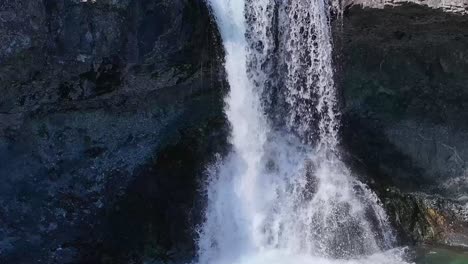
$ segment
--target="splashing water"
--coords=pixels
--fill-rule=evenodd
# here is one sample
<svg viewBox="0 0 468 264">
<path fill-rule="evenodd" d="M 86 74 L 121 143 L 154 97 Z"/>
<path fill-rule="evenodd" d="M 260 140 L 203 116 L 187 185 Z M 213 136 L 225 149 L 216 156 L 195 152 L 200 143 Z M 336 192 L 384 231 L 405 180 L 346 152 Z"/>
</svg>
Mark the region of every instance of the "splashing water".
<svg viewBox="0 0 468 264">
<path fill-rule="evenodd" d="M 340 158 L 338 147 L 339 118 L 332 64 L 332 44 L 328 1 L 320 0 L 208 0 L 222 37 L 226 55 L 225 66 L 230 87 L 230 92 L 226 99 L 226 114 L 232 126 L 231 142 L 233 146 L 232 152 L 211 169 L 206 191 L 208 203 L 198 242 L 198 264 L 277 264 L 296 263 L 341 264 L 374 263 L 389 264 L 404 263 L 402 249 L 392 249 L 395 240 L 384 211 L 376 195 L 364 184 L 355 179 Z"/>
</svg>

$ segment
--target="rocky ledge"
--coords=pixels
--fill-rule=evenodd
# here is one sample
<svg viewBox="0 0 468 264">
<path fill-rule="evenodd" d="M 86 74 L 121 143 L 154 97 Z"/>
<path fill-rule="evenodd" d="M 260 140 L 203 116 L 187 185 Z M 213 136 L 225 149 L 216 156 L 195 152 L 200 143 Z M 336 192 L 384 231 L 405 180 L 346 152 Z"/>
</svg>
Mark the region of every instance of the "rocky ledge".
<svg viewBox="0 0 468 264">
<path fill-rule="evenodd" d="M 397 7 L 408 3 L 420 5 L 428 7 L 435 9 L 440 9 L 445 12 L 449 12 L 463 14 L 468 14 L 468 0 L 443 0 L 445 1 L 437 0 L 343 0 L 344 4 L 347 6 L 354 5 L 358 5 L 362 7 L 369 8 L 376 8 L 381 9 L 387 7 Z"/>
</svg>

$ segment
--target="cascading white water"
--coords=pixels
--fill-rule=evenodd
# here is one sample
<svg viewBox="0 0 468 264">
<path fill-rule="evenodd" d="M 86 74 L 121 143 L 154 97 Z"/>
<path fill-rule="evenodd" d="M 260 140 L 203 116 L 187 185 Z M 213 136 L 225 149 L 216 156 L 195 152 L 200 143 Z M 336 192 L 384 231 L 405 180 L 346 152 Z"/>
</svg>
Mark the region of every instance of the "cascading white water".
<svg viewBox="0 0 468 264">
<path fill-rule="evenodd" d="M 338 148 L 339 115 L 336 110 L 336 93 L 333 79 L 332 50 L 328 2 L 321 0 L 208 0 L 222 37 L 226 55 L 225 65 L 231 93 L 226 98 L 226 114 L 232 126 L 231 140 L 233 151 L 211 169 L 206 191 L 208 202 L 203 225 L 200 229 L 198 264 L 226 264 L 247 263 L 258 264 L 353 263 L 385 264 L 404 263 L 401 250 L 392 248 L 394 240 L 386 215 L 374 193 L 352 176 L 349 170 L 340 159 Z M 278 111 L 276 116 L 266 111 Z"/>
</svg>

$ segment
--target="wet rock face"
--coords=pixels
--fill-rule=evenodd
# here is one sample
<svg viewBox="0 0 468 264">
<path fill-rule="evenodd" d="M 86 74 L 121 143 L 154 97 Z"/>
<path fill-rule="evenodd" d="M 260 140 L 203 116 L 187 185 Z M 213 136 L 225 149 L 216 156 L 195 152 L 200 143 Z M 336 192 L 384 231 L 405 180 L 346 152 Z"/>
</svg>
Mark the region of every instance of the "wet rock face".
<svg viewBox="0 0 468 264">
<path fill-rule="evenodd" d="M 140 262 L 145 254 L 145 241 L 155 241 L 161 229 L 180 229 L 160 238 L 159 251 L 176 251 L 183 246 L 187 252 L 192 247 L 187 239 L 191 223 L 187 214 L 191 209 L 194 192 L 170 195 L 180 189 L 193 191 L 198 184 L 195 176 L 203 171 L 206 160 L 190 161 L 194 158 L 182 154 L 178 162 L 169 166 L 160 166 L 161 160 L 173 148 L 199 156 L 213 157 L 221 148 L 223 141 L 211 148 L 207 147 L 211 137 L 223 138 L 224 120 L 222 113 L 222 68 L 218 59 L 221 52 L 214 29 L 203 1 L 123 0 L 81 1 L 77 0 L 8 0 L 0 2 L 0 165 L 0 263 L 117 263 Z M 123 219 L 140 228 L 138 232 L 128 232 L 132 227 L 125 226 Z M 143 190 L 148 184 L 157 194 Z M 147 214 L 153 216 L 132 221 L 134 217 L 143 217 Z M 164 212 L 162 216 L 155 216 L 153 211 Z"/>
<path fill-rule="evenodd" d="M 351 162 L 361 173 L 371 175 L 369 183 L 375 187 L 385 201 L 395 223 L 407 241 L 433 241 L 446 242 L 450 240 L 453 228 L 447 226 L 446 222 L 453 222 L 455 226 L 466 226 L 466 220 L 459 211 L 466 210 L 466 194 L 468 190 L 467 170 L 468 154 L 468 74 L 468 16 L 444 12 L 417 5 L 404 5 L 379 9 L 371 9 L 354 6 L 345 12 L 341 37 L 342 53 L 340 58 L 344 63 L 342 78 L 344 110 L 343 136 L 345 148 L 349 153 Z M 447 206 L 426 205 L 424 194 L 398 196 L 385 191 L 386 186 L 395 186 L 406 193 L 419 192 L 438 196 Z"/>
</svg>

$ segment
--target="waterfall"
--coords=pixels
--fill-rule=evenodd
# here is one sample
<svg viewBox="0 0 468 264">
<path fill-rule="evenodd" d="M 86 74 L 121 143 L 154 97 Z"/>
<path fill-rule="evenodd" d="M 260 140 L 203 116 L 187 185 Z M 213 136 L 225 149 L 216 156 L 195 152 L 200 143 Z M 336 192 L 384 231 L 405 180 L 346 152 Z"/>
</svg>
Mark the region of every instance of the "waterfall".
<svg viewBox="0 0 468 264">
<path fill-rule="evenodd" d="M 225 100 L 225 111 L 232 128 L 230 139 L 233 148 L 231 153 L 211 167 L 206 186 L 207 205 L 204 222 L 199 230 L 197 263 L 202 264 L 224 264 L 349 263 L 390 264 L 403 263 L 403 250 L 394 247 L 395 239 L 387 218 L 378 198 L 367 186 L 356 179 L 341 160 L 339 150 L 339 115 L 332 62 L 332 45 L 329 2 L 325 0 L 207 0 L 220 31 L 226 56 L 225 65 L 230 91 Z"/>
</svg>

